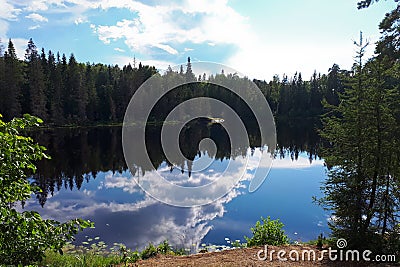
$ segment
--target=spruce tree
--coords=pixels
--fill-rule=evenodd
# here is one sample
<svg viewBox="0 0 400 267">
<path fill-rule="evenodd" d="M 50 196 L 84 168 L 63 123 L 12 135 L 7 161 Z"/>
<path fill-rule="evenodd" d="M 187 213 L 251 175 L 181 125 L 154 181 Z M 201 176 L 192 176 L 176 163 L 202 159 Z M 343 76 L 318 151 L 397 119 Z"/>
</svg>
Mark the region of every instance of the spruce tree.
<svg viewBox="0 0 400 267">
<path fill-rule="evenodd" d="M 4 78 L 2 94 L 3 100 L 3 110 L 5 119 L 8 120 L 21 115 L 21 86 L 23 82 L 23 71 L 21 62 L 18 60 L 13 43 L 12 43 L 11 38 L 8 43 L 8 48 L 4 55 Z"/>
<path fill-rule="evenodd" d="M 326 208 L 332 211 L 332 219 L 329 224 L 334 238 L 345 238 L 351 248 L 364 249 L 372 249 L 375 253 L 396 251 L 395 247 L 399 245 L 397 231 L 399 207 L 400 174 L 399 165 L 398 130 L 399 118 L 395 111 L 399 108 L 399 95 L 397 90 L 387 86 L 386 81 L 391 79 L 378 58 L 372 58 L 364 65 L 363 58 L 366 46 L 360 33 L 360 42 L 356 44 L 358 48 L 357 61 L 353 69 L 355 75 L 347 78 L 347 85 L 344 90 L 343 94 L 339 94 L 338 105 L 327 105 L 331 109 L 323 120 L 324 126 L 321 134 L 328 142 L 329 146 L 325 148 L 322 154 L 328 167 L 328 176 L 323 187 L 325 197 L 320 201 Z M 392 237 L 398 241 L 389 241 Z"/>
<path fill-rule="evenodd" d="M 49 50 L 48 59 L 49 76 L 48 93 L 48 101 L 49 101 L 48 105 L 49 109 L 50 121 L 55 124 L 64 124 L 63 110 L 63 106 L 62 91 L 64 87 L 61 70 L 59 64 L 57 64 L 54 54 Z"/>
</svg>

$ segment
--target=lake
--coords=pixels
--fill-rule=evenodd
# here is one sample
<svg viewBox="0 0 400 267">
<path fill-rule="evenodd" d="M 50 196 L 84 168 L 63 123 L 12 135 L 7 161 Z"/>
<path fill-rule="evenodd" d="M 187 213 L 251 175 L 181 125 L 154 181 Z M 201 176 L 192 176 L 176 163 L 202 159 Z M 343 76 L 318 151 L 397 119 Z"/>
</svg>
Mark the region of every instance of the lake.
<svg viewBox="0 0 400 267">
<path fill-rule="evenodd" d="M 44 190 L 25 203 L 25 209 L 36 210 L 45 218 L 50 218 L 62 221 L 78 217 L 89 219 L 95 223 L 95 229 L 87 229 L 76 236 L 78 244 L 89 238 L 98 237 L 107 244 L 122 243 L 133 249 L 141 249 L 150 242 L 157 245 L 167 238 L 173 246 L 189 248 L 194 251 L 203 244 L 228 245 L 230 240 L 239 240 L 245 243 L 244 236 L 251 236 L 250 229 L 261 216 L 280 220 L 285 224 L 284 230 L 292 241 L 306 241 L 317 238 L 319 234 L 329 235 L 327 223 L 330 217 L 328 213 L 311 201 L 313 196 L 321 197 L 320 187 L 326 176 L 324 162 L 317 154 L 320 142 L 315 130 L 318 126 L 318 122 L 311 120 L 302 120 L 296 121 L 278 120 L 276 124 L 278 145 L 272 167 L 266 179 L 257 191 L 250 194 L 248 190 L 250 169 L 243 178 L 230 192 L 211 204 L 187 208 L 171 206 L 160 202 L 145 193 L 137 184 L 133 176 L 140 177 L 152 171 L 136 162 L 137 172 L 132 175 L 127 166 L 124 159 L 121 141 L 122 127 L 99 127 L 68 129 L 64 128 L 42 130 L 33 132 L 35 140 L 48 148 L 48 153 L 53 159 L 39 162 L 37 173 L 30 179 Z M 159 141 L 160 126 L 147 126 L 146 137 L 146 144 L 154 166 L 161 171 L 165 171 L 173 179 L 186 179 L 192 181 L 205 174 L 209 176 L 222 171 L 227 165 L 242 160 L 245 155 L 250 155 L 250 160 L 258 155 L 262 149 L 257 133 L 250 131 L 250 147 L 232 152 L 222 130 L 216 125 L 202 125 L 192 131 L 181 132 L 180 142 L 183 153 L 189 158 L 207 160 L 212 164 L 202 173 L 190 173 L 183 162 L 167 162 L 160 146 Z M 203 138 L 210 138 L 216 141 L 218 150 L 214 154 L 199 150 L 196 144 Z"/>
</svg>

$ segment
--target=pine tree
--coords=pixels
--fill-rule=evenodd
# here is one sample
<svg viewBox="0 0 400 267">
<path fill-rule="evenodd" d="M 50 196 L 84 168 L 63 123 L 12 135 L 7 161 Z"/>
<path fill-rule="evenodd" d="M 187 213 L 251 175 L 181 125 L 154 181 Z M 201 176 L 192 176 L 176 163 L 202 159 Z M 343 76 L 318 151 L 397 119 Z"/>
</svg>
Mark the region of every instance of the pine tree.
<svg viewBox="0 0 400 267">
<path fill-rule="evenodd" d="M 98 100 L 99 102 L 95 85 L 95 73 L 93 70 L 93 66 L 88 64 L 86 66 L 85 81 L 86 79 L 86 88 L 88 95 L 88 102 L 86 112 L 87 112 L 87 116 L 89 121 L 96 121 L 98 118 L 98 113 L 97 115 L 98 109 Z"/>
<path fill-rule="evenodd" d="M 63 106 L 62 91 L 64 87 L 61 70 L 59 64 L 57 64 L 54 54 L 49 50 L 48 61 L 49 74 L 48 97 L 48 101 L 49 101 L 48 105 L 49 109 L 50 121 L 55 124 L 64 124 L 63 110 Z"/>
<path fill-rule="evenodd" d="M 324 190 L 325 196 L 321 202 L 324 206 L 333 211 L 333 218 L 329 224 L 334 237 L 346 239 L 350 247 L 360 249 L 374 249 L 375 253 L 393 250 L 393 243 L 387 243 L 388 237 L 397 237 L 396 226 L 399 222 L 397 215 L 399 211 L 399 193 L 400 188 L 399 177 L 400 173 L 399 166 L 398 130 L 399 118 L 396 112 L 400 104 L 398 91 L 385 85 L 385 80 L 391 80 L 384 72 L 382 64 L 377 58 L 373 58 L 363 65 L 363 58 L 366 46 L 360 33 L 360 42 L 356 44 L 359 49 L 357 53 L 357 61 L 354 68 L 354 76 L 347 79 L 349 85 L 339 97 L 339 102 L 338 106 L 328 105 L 334 111 L 324 118 L 324 127 L 321 134 L 331 146 L 326 148 L 322 154 L 328 167 L 328 177 L 324 184 Z"/>
<path fill-rule="evenodd" d="M 87 118 L 86 113 L 87 97 L 87 93 L 84 86 L 84 73 L 83 69 L 80 64 L 76 61 L 75 57 L 72 53 L 68 62 L 68 71 L 66 89 L 69 95 L 67 99 L 67 113 L 71 122 L 85 122 Z"/>
<path fill-rule="evenodd" d="M 319 74 L 318 76 L 316 71 L 314 71 L 313 75 L 310 82 L 310 98 L 309 102 L 310 110 L 311 115 L 316 116 L 318 116 L 322 111 L 322 103 L 321 105 L 322 99 L 322 93 L 321 78 Z"/>
<path fill-rule="evenodd" d="M 21 62 L 18 60 L 13 43 L 12 43 L 11 38 L 8 43 L 8 48 L 4 55 L 4 80 L 3 85 L 4 87 L 2 91 L 3 104 L 2 106 L 4 114 L 5 119 L 8 120 L 21 115 L 21 103 L 20 105 L 21 97 L 21 87 L 23 80 L 23 72 Z"/>
<path fill-rule="evenodd" d="M 192 66 L 190 61 L 190 57 L 189 56 L 187 60 L 186 71 L 185 76 L 186 82 L 191 82 L 196 80 L 196 78 L 192 70 Z"/>
<path fill-rule="evenodd" d="M 42 65 L 36 46 L 31 38 L 30 38 L 26 52 L 25 57 L 27 64 L 27 87 L 29 91 L 30 105 L 30 113 L 44 120 L 48 119 L 47 118 L 46 102 L 45 89 L 45 77 L 43 72 Z"/>
</svg>

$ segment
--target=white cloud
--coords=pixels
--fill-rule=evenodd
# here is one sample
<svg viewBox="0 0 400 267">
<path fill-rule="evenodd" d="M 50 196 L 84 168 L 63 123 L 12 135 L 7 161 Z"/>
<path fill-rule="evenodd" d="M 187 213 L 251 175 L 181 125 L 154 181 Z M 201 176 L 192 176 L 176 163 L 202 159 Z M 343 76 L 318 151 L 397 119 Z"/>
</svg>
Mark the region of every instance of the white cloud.
<svg viewBox="0 0 400 267">
<path fill-rule="evenodd" d="M 114 48 L 115 51 L 123 53 L 125 52 L 125 50 L 120 48 Z"/>
<path fill-rule="evenodd" d="M 7 44 L 4 42 L 8 41 L 6 39 L 6 35 L 8 31 L 9 27 L 9 26 L 8 22 L 5 21 L 0 19 L 0 38 L 4 46 L 5 45 Z"/>
<path fill-rule="evenodd" d="M 65 2 L 69 2 L 71 1 L 59 0 L 23 0 L 25 1 L 20 1 L 20 5 L 24 6 L 24 10 L 30 12 L 44 11 L 48 11 L 50 7 L 54 8 L 57 7 L 66 8 Z"/>
<path fill-rule="evenodd" d="M 252 78 L 256 78 L 271 79 L 274 74 L 292 76 L 296 71 L 301 72 L 304 80 L 309 79 L 314 71 L 316 66 L 320 68 L 316 71 L 326 73 L 335 61 L 341 66 L 348 65 L 349 59 L 351 60 L 353 51 L 351 41 L 346 44 L 331 44 L 310 46 L 303 44 L 298 44 L 294 46 L 290 44 L 275 44 L 265 40 L 260 40 L 258 36 L 254 36 L 240 44 L 240 49 L 228 59 L 227 64 Z M 333 60 L 332 55 L 336 55 Z M 267 75 L 270 77 L 265 77 Z"/>
<path fill-rule="evenodd" d="M 34 30 L 40 28 L 40 25 L 35 25 L 28 28 L 30 30 Z"/>
<path fill-rule="evenodd" d="M 74 23 L 77 25 L 88 22 L 87 19 L 81 17 L 77 17 L 79 18 L 75 19 Z"/>
<path fill-rule="evenodd" d="M 17 17 L 21 11 L 21 9 L 16 8 L 6 0 L 0 0 L 0 37 L 3 43 L 4 41 L 5 43 L 5 39 L 7 39 L 7 33 L 9 29 L 9 21 L 13 21 L 17 20 Z"/>
<path fill-rule="evenodd" d="M 21 11 L 21 9 L 17 8 L 16 8 L 6 0 L 0 0 L 0 18 L 6 20 L 16 20 L 17 18 L 17 17 Z"/>
<path fill-rule="evenodd" d="M 30 19 L 36 22 L 48 22 L 48 19 L 45 17 L 37 13 L 32 13 L 24 17 Z"/>
<path fill-rule="evenodd" d="M 173 55 L 179 54 L 178 53 L 178 51 L 170 46 L 169 45 L 161 44 L 158 44 L 154 45 L 154 46 L 163 50 Z"/>
<path fill-rule="evenodd" d="M 179 52 L 177 47 L 186 42 L 199 43 L 220 44 L 228 44 L 239 45 L 250 31 L 250 29 L 247 19 L 228 6 L 226 0 L 200 2 L 196 1 L 186 0 L 180 5 L 163 2 L 163 5 L 152 6 L 134 1 L 103 1 L 97 5 L 104 9 L 114 7 L 125 7 L 137 14 L 136 18 L 130 20 L 124 19 L 118 22 L 114 25 L 96 25 L 95 30 L 100 40 L 107 44 L 114 40 L 123 39 L 130 49 L 145 53 L 151 53 L 153 48 L 159 48 L 172 55 L 177 55 Z M 239 32 L 243 32 L 245 36 L 236 34 Z"/>
<path fill-rule="evenodd" d="M 138 186 L 134 179 L 130 177 L 116 176 L 111 173 L 108 173 L 105 177 L 104 185 L 106 189 L 113 188 L 120 188 L 125 192 L 134 193 L 140 191 Z"/>
</svg>

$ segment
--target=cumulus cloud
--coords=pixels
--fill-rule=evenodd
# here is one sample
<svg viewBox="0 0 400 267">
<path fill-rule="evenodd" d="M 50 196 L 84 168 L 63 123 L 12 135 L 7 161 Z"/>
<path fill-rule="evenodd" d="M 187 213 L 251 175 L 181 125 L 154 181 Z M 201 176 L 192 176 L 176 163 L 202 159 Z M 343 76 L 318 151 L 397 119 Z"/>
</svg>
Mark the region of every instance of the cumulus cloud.
<svg viewBox="0 0 400 267">
<path fill-rule="evenodd" d="M 17 8 L 16 8 L 6 0 L 0 0 L 0 38 L 2 39 L 6 39 L 8 30 L 9 28 L 9 21 L 13 21 L 17 20 L 17 18 L 21 11 L 21 9 Z"/>
<path fill-rule="evenodd" d="M 30 12 L 47 11 L 51 8 L 67 8 L 66 4 L 67 2 L 71 3 L 71 1 L 59 0 L 17 0 L 14 2 L 18 3 L 19 6 L 23 6 L 23 10 Z"/>
<path fill-rule="evenodd" d="M 0 18 L 6 20 L 16 20 L 17 18 L 17 17 L 21 11 L 21 9 L 15 7 L 6 0 L 0 0 L 0 7 L 1 5 L 0 12 Z"/>
<path fill-rule="evenodd" d="M 201 43 L 220 44 L 229 44 L 238 45 L 245 38 L 250 29 L 246 18 L 241 15 L 227 5 L 227 1 L 206 1 L 200 2 L 188 0 L 179 5 L 173 2 L 164 2 L 163 5 L 155 5 L 153 6 L 134 1 L 103 1 L 97 5 L 105 10 L 112 7 L 125 8 L 130 10 L 138 16 L 133 19 L 124 19 L 119 21 L 114 25 L 96 25 L 94 30 L 100 40 L 107 44 L 118 39 L 122 39 L 131 49 L 149 53 L 151 49 L 158 48 L 171 55 L 177 55 L 179 45 L 188 42 L 199 44 Z"/>
<path fill-rule="evenodd" d="M 48 22 L 48 19 L 45 17 L 37 13 L 31 13 L 28 15 L 24 17 L 33 20 L 31 21 L 40 22 Z"/>
<path fill-rule="evenodd" d="M 157 244 L 166 239 L 172 244 L 197 249 L 202 240 L 212 228 L 211 222 L 217 218 L 223 216 L 226 211 L 225 205 L 240 194 L 239 186 L 225 196 L 207 206 L 199 206 L 185 209 L 162 204 L 147 195 L 136 192 L 136 196 L 143 195 L 134 202 L 120 200 L 112 201 L 105 201 L 103 196 L 87 189 L 60 194 L 50 199 L 42 209 L 34 199 L 29 200 L 25 205 L 26 210 L 39 210 L 43 217 L 63 221 L 77 217 L 88 218 L 96 222 L 96 235 L 101 235 L 102 239 L 108 243 L 117 242 L 122 242 L 133 248 L 142 248 L 150 242 Z M 107 173 L 104 178 L 105 188 L 123 189 L 120 194 L 132 193 L 124 189 L 131 187 L 132 178 L 121 175 L 114 175 Z M 124 230 L 124 235 L 120 236 L 121 230 L 129 228 L 129 232 Z M 102 228 L 107 227 L 106 231 Z"/>
</svg>

